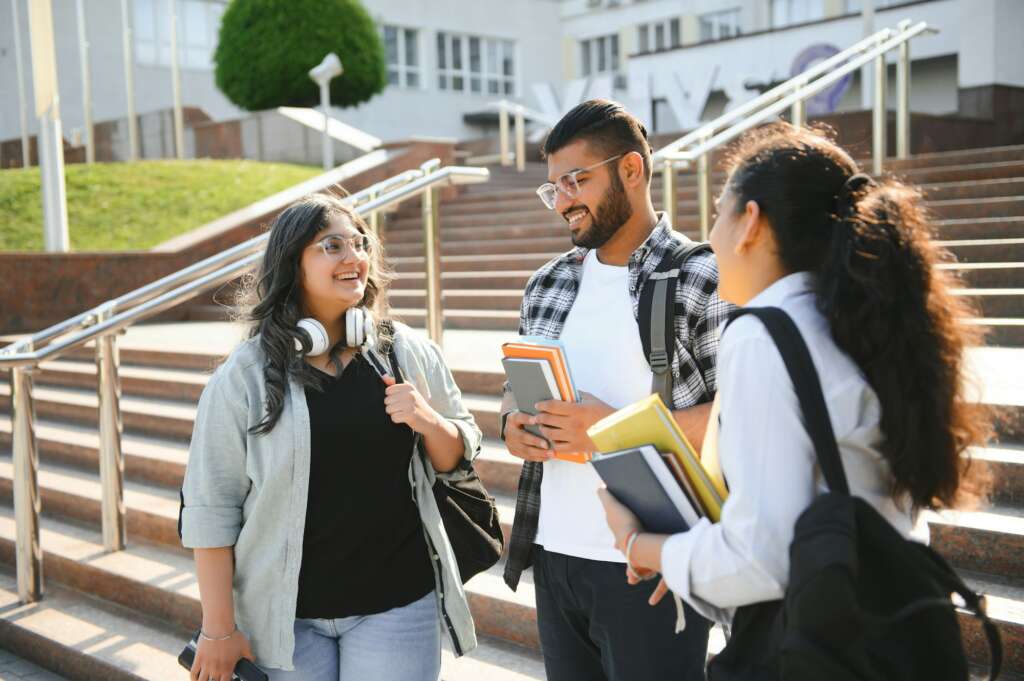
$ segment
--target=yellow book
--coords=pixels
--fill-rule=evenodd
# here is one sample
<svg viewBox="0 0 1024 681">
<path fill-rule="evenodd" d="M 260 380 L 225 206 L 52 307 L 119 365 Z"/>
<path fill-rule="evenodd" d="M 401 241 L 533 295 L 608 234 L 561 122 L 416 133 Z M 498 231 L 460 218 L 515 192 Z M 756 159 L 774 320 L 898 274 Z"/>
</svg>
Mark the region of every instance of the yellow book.
<svg viewBox="0 0 1024 681">
<path fill-rule="evenodd" d="M 715 523 L 720 519 L 722 505 L 727 495 L 725 484 L 720 475 L 713 477 L 708 474 L 695 451 L 658 394 L 652 395 L 619 410 L 591 426 L 587 432 L 600 452 L 609 452 L 649 444 L 662 452 L 671 452 L 678 460 L 699 497 L 706 516 Z"/>
</svg>

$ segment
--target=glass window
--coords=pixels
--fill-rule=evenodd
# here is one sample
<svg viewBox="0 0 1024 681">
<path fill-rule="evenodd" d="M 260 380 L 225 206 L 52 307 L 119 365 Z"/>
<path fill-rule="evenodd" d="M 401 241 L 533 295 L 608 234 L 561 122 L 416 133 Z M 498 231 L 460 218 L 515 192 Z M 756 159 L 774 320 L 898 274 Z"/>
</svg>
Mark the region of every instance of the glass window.
<svg viewBox="0 0 1024 681">
<path fill-rule="evenodd" d="M 608 71 L 608 64 L 606 48 L 608 38 L 604 37 L 599 37 L 596 42 L 597 58 L 597 72 L 602 73 Z"/>
<path fill-rule="evenodd" d="M 585 40 L 580 43 L 581 51 L 581 74 L 584 76 L 589 76 L 592 71 L 591 46 L 591 40 Z"/>
<path fill-rule="evenodd" d="M 515 94 L 515 43 L 511 41 L 439 32 L 437 36 L 438 56 L 438 83 L 441 90 L 468 91 L 478 94 Z"/>
<path fill-rule="evenodd" d="M 655 27 L 655 48 L 660 51 L 666 47 L 665 34 L 665 26 L 662 24 L 657 24 Z"/>
<path fill-rule="evenodd" d="M 772 28 L 778 28 L 818 20 L 824 18 L 824 11 L 823 0 L 771 0 Z"/>
<path fill-rule="evenodd" d="M 207 70 L 213 69 L 213 55 L 217 43 L 220 23 L 225 4 L 219 0 L 176 0 L 178 64 L 181 68 Z M 131 21 L 134 41 L 135 58 L 141 64 L 167 66 L 171 65 L 170 24 L 170 0 L 133 0 Z"/>
<path fill-rule="evenodd" d="M 618 35 L 612 35 L 609 40 L 610 58 L 610 63 L 611 71 L 618 72 L 619 68 L 619 50 Z"/>
<path fill-rule="evenodd" d="M 638 44 L 640 52 L 646 52 L 650 50 L 650 33 L 649 26 L 645 24 L 638 27 Z"/>
<path fill-rule="evenodd" d="M 414 29 L 410 29 L 386 25 L 381 28 L 385 51 L 389 86 L 393 85 L 405 87 L 420 87 L 418 32 Z M 439 52 L 439 59 L 444 60 L 444 54 Z M 438 48 L 442 49 L 439 43 Z"/>
<path fill-rule="evenodd" d="M 724 11 L 705 14 L 699 17 L 701 41 L 711 41 L 740 35 L 740 9 L 733 9 Z"/>
<path fill-rule="evenodd" d="M 679 47 L 681 44 L 681 23 L 679 18 L 674 18 L 670 20 L 670 43 L 671 47 Z"/>
</svg>

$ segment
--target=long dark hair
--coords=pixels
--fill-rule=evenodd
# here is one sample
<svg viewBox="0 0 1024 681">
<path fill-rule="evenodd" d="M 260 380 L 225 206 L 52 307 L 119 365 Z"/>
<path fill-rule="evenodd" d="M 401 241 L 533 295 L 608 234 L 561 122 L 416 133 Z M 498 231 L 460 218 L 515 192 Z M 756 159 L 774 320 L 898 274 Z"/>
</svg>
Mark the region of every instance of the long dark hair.
<svg viewBox="0 0 1024 681">
<path fill-rule="evenodd" d="M 297 323 L 303 316 L 301 301 L 300 270 L 302 252 L 320 232 L 328 227 L 333 218 L 344 216 L 354 228 L 370 239 L 370 258 L 368 282 L 360 305 L 372 314 L 379 334 L 384 332 L 381 324 L 388 316 L 387 289 L 392 277 L 385 265 L 381 244 L 359 215 L 335 197 L 322 194 L 308 196 L 294 203 L 279 214 L 272 224 L 264 256 L 258 271 L 244 280 L 238 300 L 239 316 L 250 321 L 250 337 L 257 337 L 266 358 L 264 373 L 267 393 L 266 412 L 262 420 L 249 430 L 254 434 L 267 434 L 274 428 L 281 414 L 289 375 L 305 387 L 321 387 L 321 382 L 315 372 L 295 349 Z M 340 347 L 331 348 L 332 358 L 337 356 Z M 302 342 L 308 346 L 308 339 L 300 336 Z"/>
<path fill-rule="evenodd" d="M 854 360 L 881 401 L 882 451 L 894 474 L 893 498 L 909 497 L 915 508 L 953 507 L 977 499 L 986 489 L 985 471 L 966 456 L 966 449 L 991 437 L 992 417 L 982 406 L 968 403 L 963 376 L 965 348 L 979 341 L 979 333 L 961 320 L 974 314 L 963 298 L 950 292 L 961 284 L 951 271 L 936 266 L 953 257 L 931 239 L 929 222 L 918 190 L 890 179 L 878 183 L 858 173 L 857 164 L 822 131 L 776 123 L 751 133 L 739 142 L 730 159 L 729 189 L 737 197 L 737 210 L 754 200 L 770 225 L 783 266 L 788 272 L 807 271 L 815 274 L 817 305 L 828 320 L 835 343 Z"/>
</svg>

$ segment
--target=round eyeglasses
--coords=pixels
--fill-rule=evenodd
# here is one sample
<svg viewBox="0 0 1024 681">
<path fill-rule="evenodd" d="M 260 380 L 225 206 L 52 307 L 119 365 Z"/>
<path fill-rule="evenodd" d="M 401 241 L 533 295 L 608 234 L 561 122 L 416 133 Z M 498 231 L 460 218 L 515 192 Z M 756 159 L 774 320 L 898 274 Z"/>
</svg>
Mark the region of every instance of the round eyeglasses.
<svg viewBox="0 0 1024 681">
<path fill-rule="evenodd" d="M 559 177 L 555 183 L 549 182 L 543 184 L 535 191 L 543 203 L 549 210 L 554 210 L 558 192 L 563 193 L 567 198 L 574 199 L 579 195 L 579 183 L 577 176 L 581 173 L 592 170 L 623 157 L 626 154 L 619 154 L 593 165 L 566 173 Z"/>
<path fill-rule="evenodd" d="M 342 260 L 348 257 L 349 253 L 357 255 L 369 252 L 371 245 L 370 240 L 367 235 L 360 234 L 350 237 L 345 237 L 335 234 L 331 234 L 315 243 L 323 252 L 327 256 L 335 260 Z"/>
</svg>

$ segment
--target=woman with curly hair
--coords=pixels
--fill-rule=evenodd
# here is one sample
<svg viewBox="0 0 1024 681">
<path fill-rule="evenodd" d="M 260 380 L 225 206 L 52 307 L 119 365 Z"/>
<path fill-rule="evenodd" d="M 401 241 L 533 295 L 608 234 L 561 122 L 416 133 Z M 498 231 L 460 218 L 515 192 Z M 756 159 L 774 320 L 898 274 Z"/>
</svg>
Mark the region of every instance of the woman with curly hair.
<svg viewBox="0 0 1024 681">
<path fill-rule="evenodd" d="M 476 647 L 473 625 L 455 560 L 430 487 L 435 476 L 457 476 L 478 452 L 482 437 L 436 345 L 387 317 L 387 278 L 380 245 L 360 217 L 336 198 L 316 194 L 289 207 L 273 222 L 259 274 L 251 283 L 251 332 L 212 376 L 200 399 L 184 484 L 181 526 L 183 545 L 194 550 L 204 620 L 191 677 L 196 681 L 229 681 L 237 661 L 244 656 L 267 670 L 272 681 L 437 681 L 443 628 L 457 655 Z M 386 341 L 409 382 L 397 383 L 388 371 Z M 312 336 L 298 328 L 310 318 L 325 345 L 314 354 Z"/>
<path fill-rule="evenodd" d="M 927 541 L 927 526 L 918 520 L 920 510 L 958 507 L 985 494 L 984 468 L 972 464 L 967 449 L 988 439 L 992 424 L 984 410 L 967 402 L 963 372 L 966 348 L 978 339 L 964 318 L 972 316 L 961 297 L 952 294 L 957 282 L 949 270 L 938 267 L 949 256 L 932 238 L 920 194 L 912 187 L 890 180 L 878 182 L 860 173 L 854 159 L 819 131 L 779 123 L 747 135 L 733 152 L 710 239 L 720 271 L 720 297 L 739 306 L 780 308 L 792 319 L 806 343 L 817 372 L 851 494 L 865 500 L 905 538 Z M 719 394 L 701 458 L 719 462 L 730 489 L 718 524 L 702 519 L 687 532 L 671 536 L 646 533 L 633 514 L 603 489 L 600 493 L 619 547 L 630 552 L 632 581 L 642 572 L 661 572 L 664 581 L 653 599 L 670 589 L 709 618 L 729 625 L 737 608 L 783 598 L 789 577 L 790 548 L 797 519 L 827 487 L 784 361 L 765 326 L 750 314 L 735 320 L 722 335 L 718 365 Z"/>
</svg>

